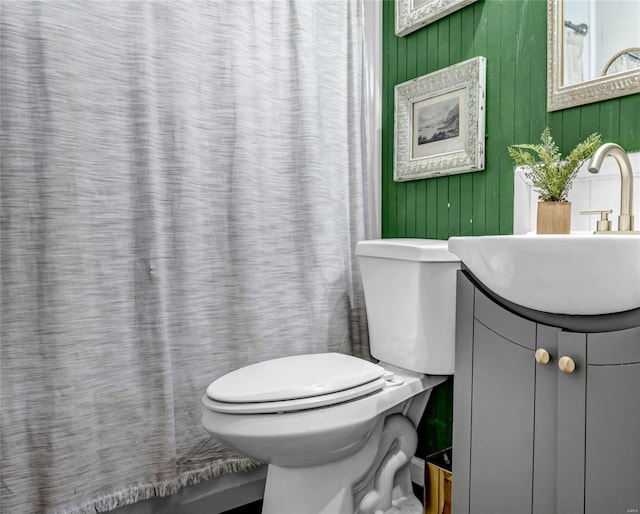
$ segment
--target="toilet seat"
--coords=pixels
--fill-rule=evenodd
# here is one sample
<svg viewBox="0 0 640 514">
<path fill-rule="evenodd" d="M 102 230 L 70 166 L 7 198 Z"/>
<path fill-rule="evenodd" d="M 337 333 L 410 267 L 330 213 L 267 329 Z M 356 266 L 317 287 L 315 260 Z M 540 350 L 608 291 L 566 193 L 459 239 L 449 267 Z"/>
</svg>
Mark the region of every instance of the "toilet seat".
<svg viewBox="0 0 640 514">
<path fill-rule="evenodd" d="M 359 398 L 377 391 L 383 388 L 386 383 L 385 379 L 380 378 L 366 384 L 347 390 L 325 395 L 292 400 L 250 403 L 230 403 L 211 400 L 206 405 L 213 410 L 219 412 L 233 414 L 275 414 L 330 406 L 347 401 Z"/>
<path fill-rule="evenodd" d="M 383 367 L 356 357 L 335 353 L 324 353 L 294 356 L 260 362 L 232 372 L 211 383 L 207 389 L 208 407 L 219 412 L 238 414 L 260 414 L 289 412 L 328 406 L 359 398 L 382 389 L 390 378 Z"/>
</svg>

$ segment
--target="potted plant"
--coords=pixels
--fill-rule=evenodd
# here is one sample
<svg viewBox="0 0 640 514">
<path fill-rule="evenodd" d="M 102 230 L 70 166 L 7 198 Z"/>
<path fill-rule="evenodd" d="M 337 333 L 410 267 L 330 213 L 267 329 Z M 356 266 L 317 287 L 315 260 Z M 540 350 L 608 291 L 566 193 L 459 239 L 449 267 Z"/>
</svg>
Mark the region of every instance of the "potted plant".
<svg viewBox="0 0 640 514">
<path fill-rule="evenodd" d="M 566 200 L 571 184 L 583 162 L 591 157 L 596 149 L 601 145 L 601 136 L 596 133 L 591 134 L 574 148 L 563 161 L 558 147 L 552 138 L 550 128 L 546 127 L 541 135 L 541 144 L 520 144 L 509 146 L 508 151 L 516 166 L 525 166 L 529 169 L 524 174 L 531 181 L 539 197 L 537 216 L 537 234 L 561 233 L 570 233 L 571 204 Z"/>
</svg>

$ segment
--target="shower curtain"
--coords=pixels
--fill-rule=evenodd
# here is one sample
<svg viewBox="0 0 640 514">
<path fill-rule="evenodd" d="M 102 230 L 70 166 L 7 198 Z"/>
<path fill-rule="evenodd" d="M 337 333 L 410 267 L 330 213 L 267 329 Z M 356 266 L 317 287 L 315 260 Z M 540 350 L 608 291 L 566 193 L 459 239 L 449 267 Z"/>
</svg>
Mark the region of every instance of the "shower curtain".
<svg viewBox="0 0 640 514">
<path fill-rule="evenodd" d="M 563 86 L 568 86 L 578 84 L 584 80 L 583 63 L 583 57 L 585 42 L 585 35 L 572 30 L 565 29 L 564 34 L 564 56 L 562 60 L 563 64 Z"/>
<path fill-rule="evenodd" d="M 32 1 L 0 2 L 1 114 L 1 452 L 2 513 L 104 511 L 151 496 L 171 494 L 182 486 L 256 465 L 213 441 L 201 426 L 201 396 L 210 382 L 230 370 L 261 360 L 293 354 L 335 351 L 368 357 L 361 285 L 353 252 L 356 241 L 364 238 L 366 149 L 363 122 L 365 113 L 361 2 L 357 0 L 189 1 Z"/>
</svg>

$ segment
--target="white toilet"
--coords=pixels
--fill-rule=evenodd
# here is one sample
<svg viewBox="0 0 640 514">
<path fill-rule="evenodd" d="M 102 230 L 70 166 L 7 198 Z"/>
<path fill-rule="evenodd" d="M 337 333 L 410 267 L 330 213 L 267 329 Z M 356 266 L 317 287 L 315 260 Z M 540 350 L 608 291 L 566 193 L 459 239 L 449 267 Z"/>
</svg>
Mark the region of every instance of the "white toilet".
<svg viewBox="0 0 640 514">
<path fill-rule="evenodd" d="M 362 274 L 369 328 L 371 354 L 381 361 L 376 364 L 355 357 L 334 353 L 300 355 L 260 362 L 229 373 L 210 384 L 203 398 L 203 425 L 210 434 L 238 452 L 269 464 L 263 507 L 263 514 L 352 514 L 406 512 L 422 513 L 422 506 L 412 493 L 410 462 L 417 445 L 416 427 L 424 411 L 431 389 L 454 372 L 455 284 L 459 260 L 447 250 L 447 241 L 416 239 L 385 239 L 359 242 L 356 249 Z"/>
</svg>

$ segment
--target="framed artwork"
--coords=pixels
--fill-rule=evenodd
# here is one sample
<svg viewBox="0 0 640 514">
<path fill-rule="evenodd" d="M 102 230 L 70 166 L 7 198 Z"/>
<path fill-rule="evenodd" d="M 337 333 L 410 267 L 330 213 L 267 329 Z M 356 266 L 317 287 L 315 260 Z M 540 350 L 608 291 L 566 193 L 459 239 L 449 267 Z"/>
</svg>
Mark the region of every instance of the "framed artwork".
<svg viewBox="0 0 640 514">
<path fill-rule="evenodd" d="M 406 181 L 483 170 L 485 162 L 485 102 L 486 58 L 477 57 L 395 86 L 394 159 L 394 181 Z"/>
<path fill-rule="evenodd" d="M 396 0 L 395 6 L 396 10 L 395 29 L 396 36 L 404 36 L 415 31 L 468 5 L 477 0 Z"/>
</svg>

